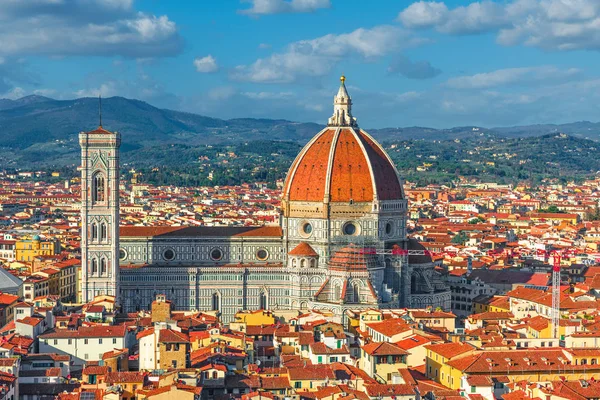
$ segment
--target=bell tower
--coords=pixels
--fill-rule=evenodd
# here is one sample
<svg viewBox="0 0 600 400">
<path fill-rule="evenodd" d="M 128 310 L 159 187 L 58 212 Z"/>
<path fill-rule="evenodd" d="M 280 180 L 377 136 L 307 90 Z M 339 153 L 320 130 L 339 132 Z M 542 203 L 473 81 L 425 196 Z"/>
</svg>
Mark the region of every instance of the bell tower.
<svg viewBox="0 0 600 400">
<path fill-rule="evenodd" d="M 82 266 L 81 277 L 81 302 L 89 302 L 99 295 L 109 295 L 118 297 L 119 293 L 119 149 L 121 142 L 120 133 L 107 131 L 100 125 L 96 130 L 79 133 L 79 141 L 81 148 L 81 262 Z"/>
</svg>

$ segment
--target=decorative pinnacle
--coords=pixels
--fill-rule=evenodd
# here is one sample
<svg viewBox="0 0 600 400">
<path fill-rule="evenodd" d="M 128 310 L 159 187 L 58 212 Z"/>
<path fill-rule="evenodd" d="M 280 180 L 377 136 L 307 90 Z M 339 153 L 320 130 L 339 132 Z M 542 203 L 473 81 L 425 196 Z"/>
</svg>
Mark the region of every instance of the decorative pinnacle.
<svg viewBox="0 0 600 400">
<path fill-rule="evenodd" d="M 345 75 L 343 75 L 340 77 L 340 81 L 343 83 L 344 83 L 346 79 Z"/>
<path fill-rule="evenodd" d="M 101 93 L 99 93 L 99 127 L 102 128 L 102 108 Z"/>
</svg>

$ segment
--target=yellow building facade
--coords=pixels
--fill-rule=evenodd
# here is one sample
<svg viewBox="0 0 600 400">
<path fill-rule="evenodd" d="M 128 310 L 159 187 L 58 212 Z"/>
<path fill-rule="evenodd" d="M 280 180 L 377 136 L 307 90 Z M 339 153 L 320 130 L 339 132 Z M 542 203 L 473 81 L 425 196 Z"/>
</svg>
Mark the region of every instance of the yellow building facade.
<svg viewBox="0 0 600 400">
<path fill-rule="evenodd" d="M 56 240 L 44 240 L 36 235 L 29 239 L 21 239 L 16 241 L 15 246 L 15 260 L 22 262 L 33 262 L 34 258 L 38 256 L 49 256 L 57 254 L 60 252 L 60 243 Z"/>
</svg>

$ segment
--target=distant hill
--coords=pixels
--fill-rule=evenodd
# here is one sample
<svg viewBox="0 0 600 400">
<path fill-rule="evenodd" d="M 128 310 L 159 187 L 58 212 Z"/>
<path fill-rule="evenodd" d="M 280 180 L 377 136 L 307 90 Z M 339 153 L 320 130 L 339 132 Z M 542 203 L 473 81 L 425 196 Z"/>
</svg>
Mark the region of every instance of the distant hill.
<svg viewBox="0 0 600 400">
<path fill-rule="evenodd" d="M 122 148 L 124 161 L 128 160 L 127 152 L 143 148 L 155 148 L 168 144 L 172 145 L 201 146 L 209 144 L 235 144 L 243 141 L 259 141 L 263 140 L 292 141 L 304 145 L 323 125 L 282 120 L 242 118 L 226 120 L 166 109 L 160 109 L 142 101 L 120 97 L 102 99 L 103 125 L 110 130 L 124 132 Z M 64 165 L 78 162 L 77 132 L 96 128 L 98 117 L 98 98 L 82 98 L 70 100 L 59 100 L 33 95 L 16 100 L 0 99 L 0 167 L 25 167 L 49 165 Z M 600 124 L 584 122 L 561 125 L 541 125 L 505 128 L 459 127 L 447 129 L 437 129 L 422 127 L 367 129 L 379 141 L 417 140 L 449 140 L 474 138 L 525 137 L 540 136 L 555 132 L 565 132 L 573 136 L 600 140 Z"/>
<path fill-rule="evenodd" d="M 600 139 L 600 123 L 595 123 L 587 121 L 583 121 L 579 122 L 576 122 L 558 125 L 552 124 L 544 124 L 523 126 L 505 127 L 492 128 L 491 130 L 507 137 L 524 137 L 541 136 L 554 133 L 564 133 L 581 138 L 599 141 Z"/>
</svg>

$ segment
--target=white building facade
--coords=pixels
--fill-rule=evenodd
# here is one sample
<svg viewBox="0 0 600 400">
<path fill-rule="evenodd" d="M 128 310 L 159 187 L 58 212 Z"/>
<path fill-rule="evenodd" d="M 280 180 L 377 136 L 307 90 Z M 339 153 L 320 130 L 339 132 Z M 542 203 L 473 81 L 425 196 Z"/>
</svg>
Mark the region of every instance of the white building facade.
<svg viewBox="0 0 600 400">
<path fill-rule="evenodd" d="M 123 227 L 117 232 L 118 214 L 118 153 L 119 135 L 102 130 L 79 135 L 82 146 L 82 179 L 86 182 L 82 200 L 83 233 L 82 242 L 82 289 L 88 301 L 94 294 L 115 292 L 124 311 L 147 310 L 157 294 L 164 293 L 177 310 L 217 311 L 224 322 L 231 322 L 237 311 L 247 309 L 313 309 L 333 312 L 340 320 L 345 319 L 345 310 L 375 307 L 385 308 L 438 306 L 448 310 L 450 306 L 450 293 L 438 276 L 429 256 L 406 256 L 409 250 L 425 250 L 416 241 L 406 239 L 407 202 L 400 177 L 387 153 L 375 140 L 359 127 L 352 113 L 352 103 L 343 79 L 334 101 L 334 113 L 327 126 L 304 147 L 290 168 L 283 191 L 281 225 L 260 227 Z M 92 195 L 100 186 L 94 179 L 99 174 L 106 177 L 106 196 Z M 94 269 L 93 259 L 107 259 L 108 269 Z M 107 238 L 93 230 L 107 224 Z M 390 255 L 391 248 L 399 249 L 404 256 Z"/>
</svg>

